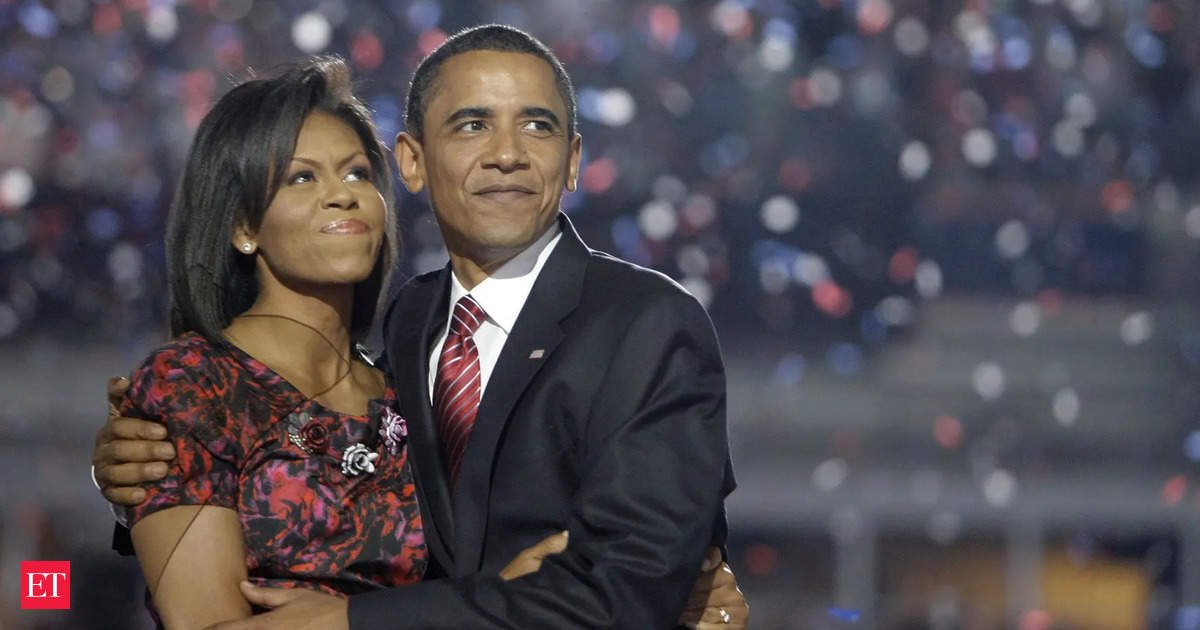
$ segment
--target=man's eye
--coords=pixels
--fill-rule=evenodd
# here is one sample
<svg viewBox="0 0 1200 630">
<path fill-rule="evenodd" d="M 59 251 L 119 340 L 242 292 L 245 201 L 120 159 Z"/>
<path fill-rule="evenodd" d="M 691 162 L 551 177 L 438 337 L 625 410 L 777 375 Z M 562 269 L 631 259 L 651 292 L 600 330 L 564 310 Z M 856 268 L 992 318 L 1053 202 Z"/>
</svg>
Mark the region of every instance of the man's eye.
<svg viewBox="0 0 1200 630">
<path fill-rule="evenodd" d="M 468 121 L 460 125 L 459 129 L 465 131 L 473 131 L 471 132 L 482 131 L 485 127 L 484 122 L 479 120 L 471 120 L 473 121 Z"/>
<path fill-rule="evenodd" d="M 528 130 L 540 132 L 549 132 L 553 130 L 553 126 L 549 121 L 541 120 L 531 120 L 526 122 L 525 126 Z"/>
</svg>

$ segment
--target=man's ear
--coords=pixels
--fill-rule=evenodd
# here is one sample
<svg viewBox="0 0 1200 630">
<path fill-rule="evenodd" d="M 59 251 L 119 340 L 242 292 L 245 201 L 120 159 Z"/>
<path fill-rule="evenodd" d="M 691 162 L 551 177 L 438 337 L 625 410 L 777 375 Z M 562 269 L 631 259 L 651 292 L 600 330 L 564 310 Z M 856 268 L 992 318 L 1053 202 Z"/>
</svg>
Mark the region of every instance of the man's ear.
<svg viewBox="0 0 1200 630">
<path fill-rule="evenodd" d="M 576 190 L 581 160 L 582 138 L 580 134 L 576 133 L 570 143 L 568 159 L 568 166 L 567 177 L 565 186 L 567 191 L 573 192 Z"/>
<path fill-rule="evenodd" d="M 395 157 L 399 171 L 399 176 L 406 189 L 411 193 L 415 194 L 421 191 L 425 186 L 425 170 L 423 148 L 421 144 L 416 138 L 405 132 L 401 132 L 397 135 L 395 143 Z"/>
</svg>

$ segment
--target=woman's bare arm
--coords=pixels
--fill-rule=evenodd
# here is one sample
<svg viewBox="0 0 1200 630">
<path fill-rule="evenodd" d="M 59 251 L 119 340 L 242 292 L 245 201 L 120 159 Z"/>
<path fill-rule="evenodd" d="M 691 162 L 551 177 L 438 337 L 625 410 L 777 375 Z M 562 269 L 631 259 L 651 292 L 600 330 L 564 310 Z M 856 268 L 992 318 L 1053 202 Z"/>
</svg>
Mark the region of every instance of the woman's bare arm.
<svg viewBox="0 0 1200 630">
<path fill-rule="evenodd" d="M 160 617 L 168 630 L 203 628 L 220 622 L 249 617 L 252 610 L 239 591 L 238 583 L 247 577 L 246 562 L 241 527 L 236 511 L 221 506 L 188 506 L 170 507 L 148 515 L 134 525 L 131 532 L 135 550 Z"/>
</svg>

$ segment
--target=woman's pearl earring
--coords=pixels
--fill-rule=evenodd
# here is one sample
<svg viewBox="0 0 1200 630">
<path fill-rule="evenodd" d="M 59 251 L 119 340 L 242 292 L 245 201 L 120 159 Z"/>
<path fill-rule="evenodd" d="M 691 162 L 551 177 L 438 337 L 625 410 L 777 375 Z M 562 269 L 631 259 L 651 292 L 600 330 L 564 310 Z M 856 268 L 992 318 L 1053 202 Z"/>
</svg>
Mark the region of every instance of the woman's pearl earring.
<svg viewBox="0 0 1200 630">
<path fill-rule="evenodd" d="M 241 245 L 241 249 L 243 253 L 249 254 L 253 252 L 254 248 L 253 244 L 249 242 L 246 242 Z"/>
</svg>

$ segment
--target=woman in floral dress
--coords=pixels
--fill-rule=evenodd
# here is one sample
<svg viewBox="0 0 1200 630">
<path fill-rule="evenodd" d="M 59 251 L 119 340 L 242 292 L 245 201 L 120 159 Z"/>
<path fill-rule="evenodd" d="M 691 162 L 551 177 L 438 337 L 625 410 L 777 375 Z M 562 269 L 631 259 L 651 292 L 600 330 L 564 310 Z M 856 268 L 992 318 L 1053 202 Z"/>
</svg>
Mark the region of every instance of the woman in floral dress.
<svg viewBox="0 0 1200 630">
<path fill-rule="evenodd" d="M 367 331 L 393 258 L 394 221 L 387 202 L 393 196 L 388 165 L 365 106 L 351 93 L 346 65 L 337 59 L 314 59 L 272 79 L 252 80 L 237 86 L 217 103 L 199 126 L 171 212 L 167 238 L 173 340 L 151 354 L 133 375 L 122 413 L 163 422 L 178 455 L 167 477 L 146 487 L 147 501 L 129 510 L 132 536 L 160 621 L 169 627 L 200 627 L 252 613 L 237 588 L 240 580 L 343 594 L 419 581 L 427 560 L 411 471 L 406 459 L 405 432 L 383 372 L 356 354 L 356 343 Z"/>
</svg>

